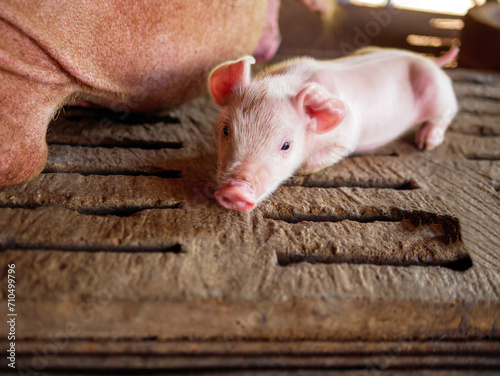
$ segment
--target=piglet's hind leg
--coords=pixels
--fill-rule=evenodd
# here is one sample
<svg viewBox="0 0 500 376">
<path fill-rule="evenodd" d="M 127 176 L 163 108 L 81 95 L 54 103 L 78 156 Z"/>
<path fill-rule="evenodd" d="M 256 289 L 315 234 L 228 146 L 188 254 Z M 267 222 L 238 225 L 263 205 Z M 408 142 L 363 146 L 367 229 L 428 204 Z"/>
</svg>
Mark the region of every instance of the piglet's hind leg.
<svg viewBox="0 0 500 376">
<path fill-rule="evenodd" d="M 422 150 L 430 150 L 436 147 L 443 142 L 446 130 L 456 113 L 458 107 L 451 79 L 433 62 L 427 59 L 419 59 L 411 64 L 409 72 L 412 86 L 415 98 L 416 105 L 419 110 L 420 115 L 417 122 L 422 124 L 416 135 L 416 145 Z"/>
<path fill-rule="evenodd" d="M 456 112 L 456 109 L 444 111 L 446 112 L 443 115 L 429 120 L 423 123 L 417 133 L 415 139 L 417 145 L 419 149 L 424 150 L 432 150 L 443 142 L 445 134 L 447 128 L 451 122 Z"/>
<path fill-rule="evenodd" d="M 458 109 L 458 104 L 453 89 L 451 81 L 447 75 L 437 68 L 433 67 L 434 78 L 433 79 L 435 84 L 429 86 L 436 88 L 435 95 L 429 95 L 427 98 L 427 111 L 424 112 L 428 114 L 427 121 L 423 122 L 416 135 L 416 143 L 420 150 L 432 150 L 443 142 L 446 130 L 456 114 Z"/>
</svg>

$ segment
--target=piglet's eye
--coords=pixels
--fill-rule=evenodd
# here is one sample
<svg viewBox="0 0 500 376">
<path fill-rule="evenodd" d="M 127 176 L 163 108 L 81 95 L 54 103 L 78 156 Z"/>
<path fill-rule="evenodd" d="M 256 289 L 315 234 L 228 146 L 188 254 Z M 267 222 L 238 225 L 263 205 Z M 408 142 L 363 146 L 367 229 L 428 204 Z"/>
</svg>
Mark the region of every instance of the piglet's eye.
<svg viewBox="0 0 500 376">
<path fill-rule="evenodd" d="M 290 147 L 290 143 L 288 142 L 286 142 L 282 145 L 281 150 L 285 151 L 289 149 Z"/>
<path fill-rule="evenodd" d="M 229 126 L 227 125 L 226 124 L 223 128 L 223 132 L 224 136 L 228 137 L 229 135 Z"/>
</svg>

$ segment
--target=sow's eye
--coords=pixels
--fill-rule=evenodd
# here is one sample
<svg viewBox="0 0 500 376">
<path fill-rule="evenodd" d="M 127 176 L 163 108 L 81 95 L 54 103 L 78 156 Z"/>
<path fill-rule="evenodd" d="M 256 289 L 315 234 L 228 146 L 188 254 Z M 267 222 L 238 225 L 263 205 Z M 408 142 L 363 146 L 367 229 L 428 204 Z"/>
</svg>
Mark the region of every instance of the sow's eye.
<svg viewBox="0 0 500 376">
<path fill-rule="evenodd" d="M 285 151 L 289 149 L 290 147 L 290 142 L 286 142 L 282 145 L 281 150 L 284 151 Z"/>
<path fill-rule="evenodd" d="M 225 125 L 222 130 L 224 136 L 227 137 L 229 136 L 229 126 L 227 125 Z"/>
</svg>

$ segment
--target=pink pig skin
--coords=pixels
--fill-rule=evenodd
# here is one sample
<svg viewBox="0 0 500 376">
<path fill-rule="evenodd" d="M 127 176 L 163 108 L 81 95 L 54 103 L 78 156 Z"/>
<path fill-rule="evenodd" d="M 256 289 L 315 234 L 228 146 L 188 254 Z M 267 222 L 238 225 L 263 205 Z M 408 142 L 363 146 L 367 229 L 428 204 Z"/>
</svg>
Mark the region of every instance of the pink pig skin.
<svg viewBox="0 0 500 376">
<path fill-rule="evenodd" d="M 421 124 L 416 136 L 416 145 L 423 150 L 431 150 L 443 141 L 446 129 L 457 111 L 457 104 L 450 78 L 440 69 L 458 54 L 458 48 L 453 47 L 446 55 L 434 61 L 408 51 L 370 47 L 359 50 L 349 57 L 331 61 L 319 61 L 309 58 L 294 59 L 271 67 L 252 79 L 250 66 L 256 61 L 249 56 L 222 64 L 213 70 L 209 79 L 209 89 L 216 103 L 223 108 L 215 126 L 218 148 L 218 183 L 220 188 L 214 195 L 223 207 L 243 211 L 250 211 L 261 201 L 270 195 L 281 183 L 295 172 L 307 174 L 331 165 L 353 152 L 366 151 L 380 146 L 396 138 L 413 126 Z"/>
</svg>

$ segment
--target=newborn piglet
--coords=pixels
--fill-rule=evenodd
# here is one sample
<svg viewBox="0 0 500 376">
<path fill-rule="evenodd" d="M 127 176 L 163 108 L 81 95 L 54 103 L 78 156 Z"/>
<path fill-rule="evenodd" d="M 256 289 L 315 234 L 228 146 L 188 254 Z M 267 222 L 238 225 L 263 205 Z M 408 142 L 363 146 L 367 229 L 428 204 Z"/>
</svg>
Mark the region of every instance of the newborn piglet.
<svg viewBox="0 0 500 376">
<path fill-rule="evenodd" d="M 223 109 L 215 125 L 218 155 L 218 190 L 214 196 L 223 207 L 240 211 L 250 211 L 295 172 L 307 174 L 331 165 L 353 152 L 361 152 L 376 148 L 390 142 L 415 125 L 422 124 L 416 135 L 416 144 L 421 150 L 433 149 L 443 141 L 445 131 L 457 111 L 457 104 L 451 81 L 440 68 L 454 59 L 459 49 L 454 47 L 435 61 L 408 51 L 367 47 L 348 57 L 329 61 L 318 61 L 311 58 L 298 58 L 272 66 L 255 77 L 251 77 L 251 65 L 256 61 L 250 56 L 221 64 L 212 71 L 209 80 L 209 89 L 214 101 Z"/>
</svg>

